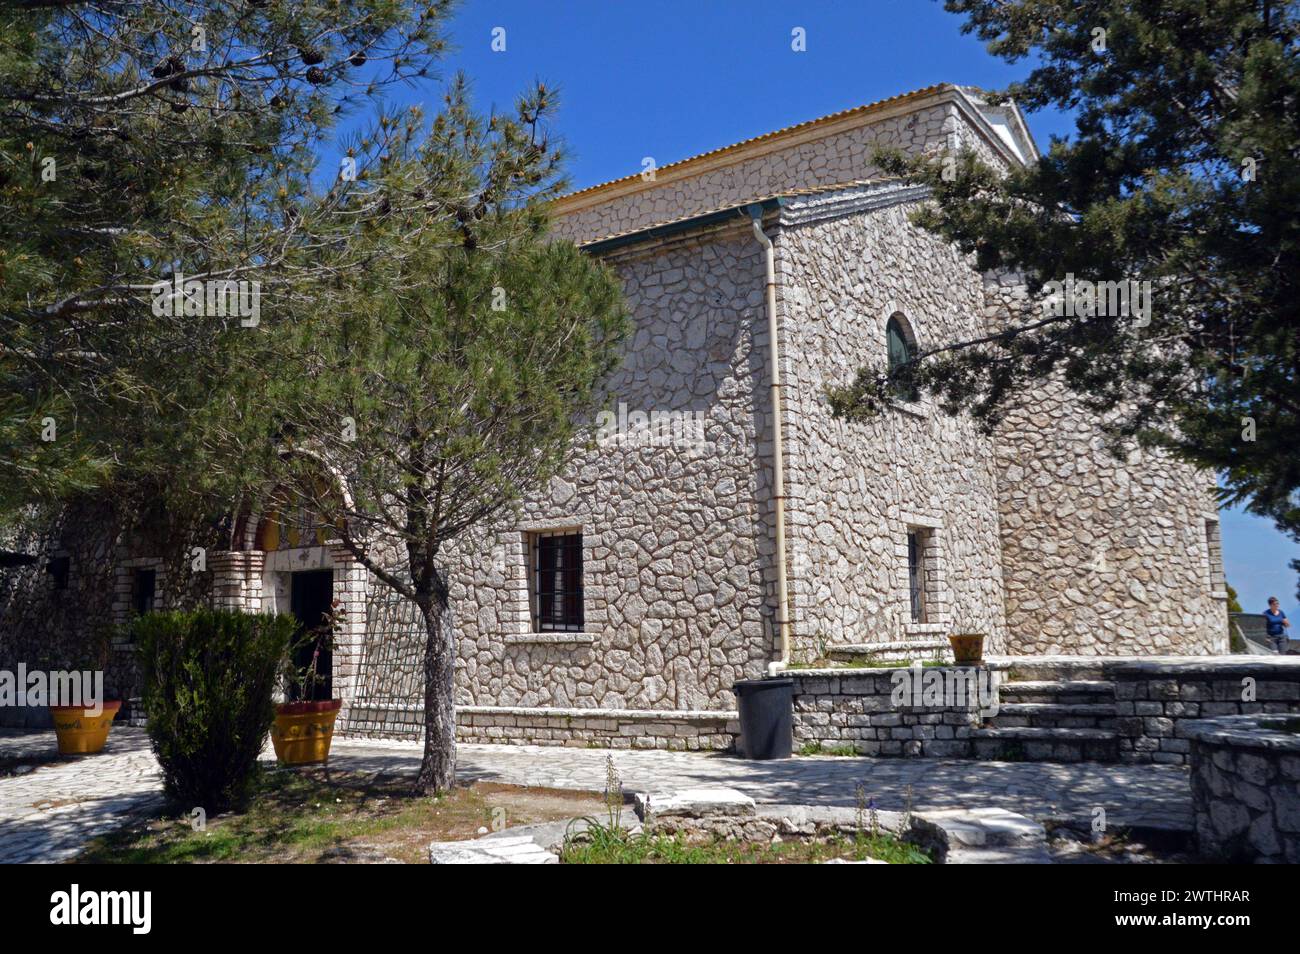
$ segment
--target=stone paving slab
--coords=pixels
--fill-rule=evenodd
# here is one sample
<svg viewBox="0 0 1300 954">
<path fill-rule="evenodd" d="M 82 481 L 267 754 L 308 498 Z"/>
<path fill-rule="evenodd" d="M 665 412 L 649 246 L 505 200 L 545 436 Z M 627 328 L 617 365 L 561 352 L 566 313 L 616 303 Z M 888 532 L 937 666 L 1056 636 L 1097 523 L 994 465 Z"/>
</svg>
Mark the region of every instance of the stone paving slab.
<svg viewBox="0 0 1300 954">
<path fill-rule="evenodd" d="M 1188 772 L 1181 766 L 977 761 L 932 759 L 800 757 L 774 761 L 748 761 L 728 755 L 654 750 L 611 750 L 532 746 L 460 745 L 457 770 L 460 778 L 567 789 L 604 790 L 607 755 L 612 755 L 626 792 L 675 790 L 721 786 L 732 787 L 762 803 L 854 806 L 859 782 L 878 809 L 899 811 L 905 808 L 910 785 L 913 811 L 953 808 L 1001 808 L 1039 820 L 1091 821 L 1097 808 L 1104 808 L 1109 825 L 1191 830 L 1191 798 Z M 419 762 L 420 746 L 414 742 L 338 739 L 330 763 L 348 768 L 414 768 Z"/>
<path fill-rule="evenodd" d="M 952 808 L 1001 808 L 1036 819 L 1090 822 L 1097 808 L 1104 808 L 1109 824 L 1191 830 L 1190 787 L 1186 770 L 1180 766 L 982 762 L 932 759 L 806 758 L 761 762 L 701 753 L 465 744 L 458 747 L 459 778 L 598 792 L 604 788 L 607 755 L 612 755 L 626 792 L 676 790 L 717 786 L 733 787 L 761 804 L 854 806 L 859 782 L 878 810 L 903 810 L 909 785 L 914 812 Z M 159 772 L 143 730 L 116 725 L 103 753 L 82 759 L 57 759 L 53 732 L 0 731 L 0 758 L 39 756 L 44 747 L 53 760 L 21 775 L 0 777 L 0 863 L 62 861 L 74 856 L 89 839 L 151 814 L 162 806 Z M 414 772 L 421 756 L 418 743 L 336 738 L 331 763 L 342 770 Z"/>
<path fill-rule="evenodd" d="M 449 842 L 434 842 L 429 847 L 430 862 L 434 864 L 557 864 L 559 860 L 557 855 L 538 845 L 529 834 L 504 838 L 492 839 L 483 838 L 469 841 Z"/>
<path fill-rule="evenodd" d="M 118 726 L 113 729 L 104 750 L 95 756 L 59 758 L 53 730 L 33 733 L 21 730 L 0 730 L 0 759 L 49 757 L 50 760 L 23 774 L 0 778 L 0 863 L 59 862 L 73 858 L 90 839 L 155 813 L 164 803 L 158 766 L 143 730 Z"/>
</svg>

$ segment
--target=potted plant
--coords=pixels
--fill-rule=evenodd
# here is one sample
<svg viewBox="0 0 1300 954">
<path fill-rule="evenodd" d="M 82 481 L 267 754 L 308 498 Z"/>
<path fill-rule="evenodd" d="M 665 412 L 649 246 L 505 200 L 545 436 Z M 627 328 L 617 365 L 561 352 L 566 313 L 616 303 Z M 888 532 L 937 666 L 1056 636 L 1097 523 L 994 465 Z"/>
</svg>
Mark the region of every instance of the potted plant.
<svg viewBox="0 0 1300 954">
<path fill-rule="evenodd" d="M 49 704 L 48 708 L 56 735 L 59 755 L 83 755 L 99 753 L 105 745 L 113 722 L 122 704 L 120 699 L 100 699 L 97 706 Z M 74 671 L 78 674 L 85 672 L 103 672 L 106 667 L 109 650 L 108 635 L 102 633 L 93 637 L 84 657 Z M 51 704 L 57 701 L 50 697 Z M 81 698 L 86 701 L 84 692 Z M 54 688 L 50 686 L 51 695 Z"/>
<path fill-rule="evenodd" d="M 102 700 L 97 714 L 94 708 L 81 705 L 69 706 L 49 706 L 60 755 L 81 755 L 98 753 L 105 745 L 114 719 L 121 706 L 121 700 Z"/>
<path fill-rule="evenodd" d="M 979 666 L 982 661 L 984 634 L 980 633 L 961 633 L 949 635 L 948 639 L 954 655 L 955 664 L 961 666 Z"/>
<path fill-rule="evenodd" d="M 327 762 L 336 719 L 341 706 L 341 698 L 319 698 L 328 694 L 326 679 L 319 671 L 322 653 L 332 652 L 335 636 L 342 623 L 345 613 L 336 599 L 319 625 L 305 631 L 291 647 L 287 656 L 285 681 L 287 701 L 276 704 L 276 713 L 271 732 L 274 750 L 280 762 L 287 765 L 313 764 Z M 294 661 L 301 657 L 303 649 L 309 651 L 308 662 L 300 669 Z"/>
</svg>

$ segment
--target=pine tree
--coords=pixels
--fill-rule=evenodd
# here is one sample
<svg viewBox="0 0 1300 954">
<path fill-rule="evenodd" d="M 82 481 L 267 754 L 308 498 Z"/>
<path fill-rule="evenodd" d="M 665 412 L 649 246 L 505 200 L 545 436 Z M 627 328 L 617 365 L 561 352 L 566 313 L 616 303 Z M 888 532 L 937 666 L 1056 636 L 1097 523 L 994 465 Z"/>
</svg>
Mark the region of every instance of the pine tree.
<svg viewBox="0 0 1300 954">
<path fill-rule="evenodd" d="M 520 100 L 513 115 L 479 116 L 469 106 L 464 80 L 454 80 L 427 139 L 392 149 L 379 182 L 391 211 L 361 239 L 377 252 L 401 246 L 402 256 L 375 255 L 363 281 L 356 281 L 291 332 L 297 337 L 283 349 L 283 356 L 311 355 L 300 368 L 285 367 L 285 390 L 271 403 L 285 439 L 279 483 L 310 501 L 311 507 L 373 576 L 418 607 L 426 634 L 423 656 L 425 749 L 416 787 L 421 794 L 446 790 L 455 780 L 454 705 L 455 632 L 449 610 L 449 569 L 443 564 L 448 543 L 465 540 L 511 509 L 527 490 L 544 485 L 582 438 L 601 400 L 600 383 L 614 367 L 626 322 L 620 284 L 608 268 L 546 232 L 545 202 L 560 190 L 560 152 L 544 133 L 554 96 L 541 86 Z"/>
<path fill-rule="evenodd" d="M 1298 6 L 1286 0 L 946 0 L 993 54 L 1010 62 L 1031 59 L 1028 76 L 996 96 L 1033 110 L 1051 105 L 1075 113 L 1075 133 L 1029 167 L 994 171 L 969 154 L 909 160 L 897 154 L 883 156 L 887 170 L 930 185 L 934 202 L 918 213 L 917 222 L 974 255 L 979 268 L 1020 271 L 1033 293 L 1071 274 L 1090 281 L 1151 282 L 1150 320 L 1121 314 L 1034 313 L 979 340 L 945 342 L 890 376 L 870 367 L 832 397 L 837 412 L 849 416 L 872 412 L 899 385 L 928 389 L 951 410 L 966 408 L 988 426 L 1034 381 L 1057 372 L 1092 409 L 1112 416 L 1115 445 L 1134 440 L 1166 447 L 1190 462 L 1222 472 L 1223 499 L 1274 519 L 1281 529 L 1300 539 L 1300 426 L 1300 313 L 1300 82 Z"/>
<path fill-rule="evenodd" d="M 247 476 L 223 471 L 208 452 L 213 446 L 257 443 L 259 327 L 291 319 L 315 279 L 345 275 L 364 266 L 330 237 L 352 228 L 359 205 L 350 201 L 348 222 L 338 222 L 340 202 L 364 188 L 363 177 L 384 152 L 390 130 L 367 120 L 382 110 L 386 88 L 425 75 L 442 44 L 439 28 L 448 3 L 395 3 L 388 0 L 161 0 L 147 4 L 45 0 L 6 5 L 0 13 L 0 516 L 108 483 L 119 497 L 137 485 L 145 497 L 170 487 L 227 495 Z M 180 278 L 200 282 L 234 281 L 259 294 L 257 316 L 181 308 L 159 315 L 157 285 Z M 318 146 L 343 114 L 377 130 L 353 151 L 358 175 L 338 180 L 321 196 L 311 186 Z"/>
</svg>

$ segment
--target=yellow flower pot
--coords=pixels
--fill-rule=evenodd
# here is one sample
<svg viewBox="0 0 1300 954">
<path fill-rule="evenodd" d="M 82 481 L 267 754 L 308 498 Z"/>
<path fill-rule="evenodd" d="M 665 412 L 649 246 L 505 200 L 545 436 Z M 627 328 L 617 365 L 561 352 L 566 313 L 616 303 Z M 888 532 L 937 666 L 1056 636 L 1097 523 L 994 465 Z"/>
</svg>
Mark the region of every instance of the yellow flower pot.
<svg viewBox="0 0 1300 954">
<path fill-rule="evenodd" d="M 275 753 L 280 762 L 287 765 L 315 764 L 327 761 L 336 718 L 341 705 L 340 699 L 317 702 L 298 702 L 278 704 L 271 734 Z"/>
<path fill-rule="evenodd" d="M 78 755 L 98 753 L 105 745 L 114 719 L 121 706 L 120 700 L 102 702 L 102 712 L 97 716 L 83 706 L 50 706 L 50 710 L 58 744 L 58 750 L 61 755 Z"/>
<path fill-rule="evenodd" d="M 948 637 L 954 656 L 955 665 L 963 666 L 977 666 L 982 662 L 983 634 L 953 634 Z"/>
</svg>

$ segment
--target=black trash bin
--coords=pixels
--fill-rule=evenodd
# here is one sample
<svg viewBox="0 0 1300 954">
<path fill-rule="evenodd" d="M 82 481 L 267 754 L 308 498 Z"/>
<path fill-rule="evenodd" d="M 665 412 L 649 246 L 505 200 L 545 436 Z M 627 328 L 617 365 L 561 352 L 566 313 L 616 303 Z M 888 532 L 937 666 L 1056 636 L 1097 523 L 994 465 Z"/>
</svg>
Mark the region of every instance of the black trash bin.
<svg viewBox="0 0 1300 954">
<path fill-rule="evenodd" d="M 743 680 L 735 683 L 733 689 L 737 697 L 741 732 L 739 749 L 745 758 L 759 760 L 789 758 L 792 753 L 793 731 L 792 703 L 793 678 L 773 678 L 771 679 Z"/>
</svg>

